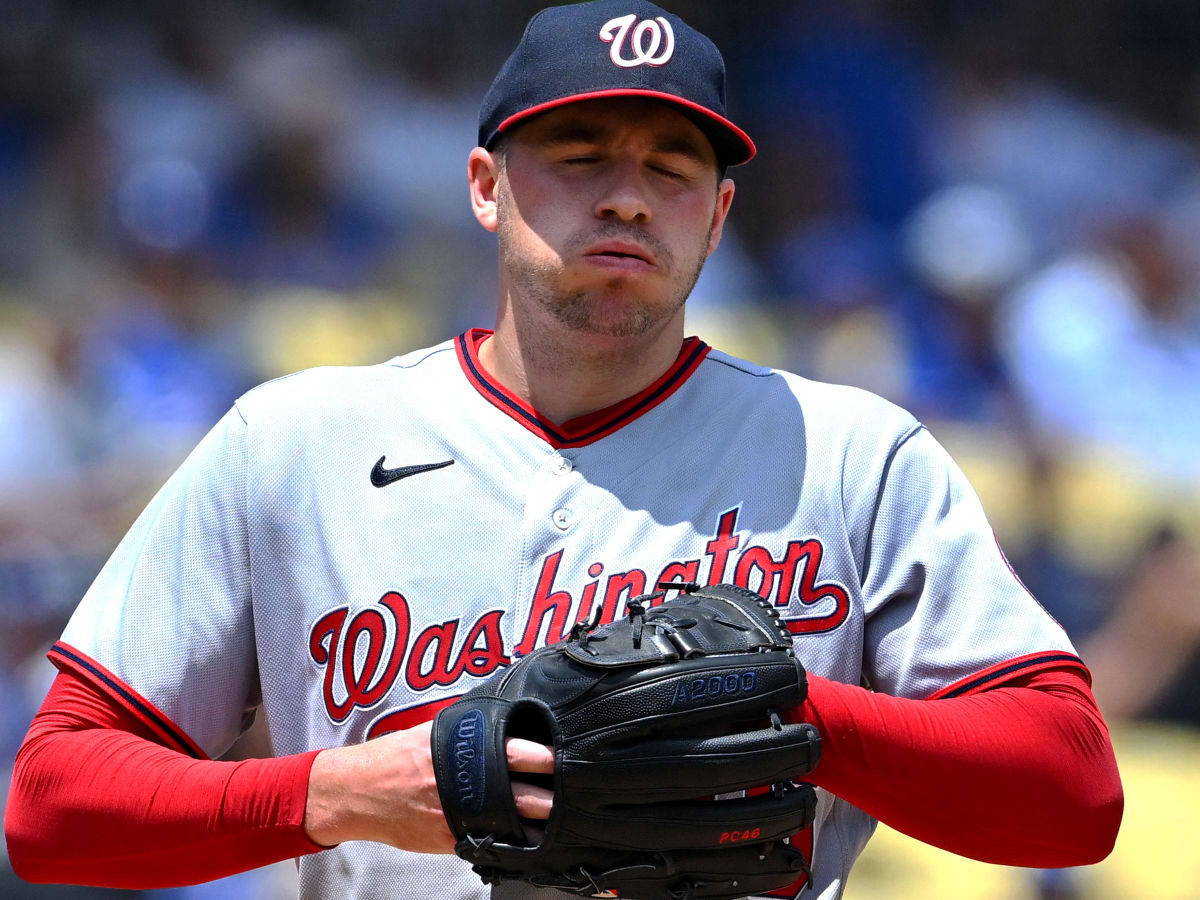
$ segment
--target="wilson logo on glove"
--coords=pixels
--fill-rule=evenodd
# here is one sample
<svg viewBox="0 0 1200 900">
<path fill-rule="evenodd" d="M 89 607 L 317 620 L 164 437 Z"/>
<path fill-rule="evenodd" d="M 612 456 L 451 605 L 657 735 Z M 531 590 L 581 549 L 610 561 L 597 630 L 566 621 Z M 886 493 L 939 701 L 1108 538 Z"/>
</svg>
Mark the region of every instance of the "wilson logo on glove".
<svg viewBox="0 0 1200 900">
<path fill-rule="evenodd" d="M 753 670 L 739 673 L 731 673 L 724 675 L 713 675 L 707 678 L 699 678 L 679 684 L 676 689 L 673 704 L 706 700 L 714 700 L 720 697 L 753 692 L 757 683 L 757 675 Z"/>
<path fill-rule="evenodd" d="M 482 808 L 484 799 L 485 777 L 484 719 L 482 711 L 475 709 L 464 714 L 454 730 L 454 737 L 449 746 L 452 758 L 450 764 L 454 787 L 460 805 L 465 812 L 478 813 Z"/>
</svg>

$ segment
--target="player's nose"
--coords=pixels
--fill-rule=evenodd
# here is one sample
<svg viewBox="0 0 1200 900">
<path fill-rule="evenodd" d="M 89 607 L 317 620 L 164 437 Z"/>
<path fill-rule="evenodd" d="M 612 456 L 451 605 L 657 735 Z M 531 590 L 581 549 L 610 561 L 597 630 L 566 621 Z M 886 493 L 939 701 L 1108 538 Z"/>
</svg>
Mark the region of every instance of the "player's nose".
<svg viewBox="0 0 1200 900">
<path fill-rule="evenodd" d="M 638 162 L 627 158 L 611 166 L 595 208 L 596 217 L 603 219 L 615 218 L 625 221 L 644 223 L 650 221 L 651 213 L 646 184 Z"/>
</svg>

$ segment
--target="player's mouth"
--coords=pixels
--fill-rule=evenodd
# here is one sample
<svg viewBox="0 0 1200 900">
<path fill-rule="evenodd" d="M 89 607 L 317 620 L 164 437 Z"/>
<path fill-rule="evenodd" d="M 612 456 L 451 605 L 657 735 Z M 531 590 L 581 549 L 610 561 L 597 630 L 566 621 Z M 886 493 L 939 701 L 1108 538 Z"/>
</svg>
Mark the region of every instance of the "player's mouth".
<svg viewBox="0 0 1200 900">
<path fill-rule="evenodd" d="M 606 241 L 587 248 L 583 255 L 584 260 L 590 264 L 606 269 L 630 272 L 648 272 L 657 268 L 657 263 L 653 255 L 639 244 L 627 241 Z"/>
</svg>

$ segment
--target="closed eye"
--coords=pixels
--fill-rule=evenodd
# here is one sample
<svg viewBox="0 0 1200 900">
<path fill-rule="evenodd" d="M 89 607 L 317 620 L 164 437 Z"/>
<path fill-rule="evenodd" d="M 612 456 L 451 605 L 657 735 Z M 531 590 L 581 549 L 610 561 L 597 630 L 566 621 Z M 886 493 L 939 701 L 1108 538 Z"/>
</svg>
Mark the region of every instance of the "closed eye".
<svg viewBox="0 0 1200 900">
<path fill-rule="evenodd" d="M 659 166 L 651 166 L 651 169 L 657 173 L 673 180 L 684 180 L 687 176 L 677 171 Z"/>
</svg>

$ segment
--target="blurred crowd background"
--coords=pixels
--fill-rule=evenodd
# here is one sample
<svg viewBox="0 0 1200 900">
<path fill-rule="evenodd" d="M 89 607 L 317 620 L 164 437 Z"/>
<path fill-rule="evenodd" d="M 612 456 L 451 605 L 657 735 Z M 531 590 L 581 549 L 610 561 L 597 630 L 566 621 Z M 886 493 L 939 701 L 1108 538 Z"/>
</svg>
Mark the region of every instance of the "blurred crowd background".
<svg viewBox="0 0 1200 900">
<path fill-rule="evenodd" d="M 726 3 L 678 0 L 669 6 L 714 37 L 728 60 L 731 116 L 758 141 L 759 157 L 740 170 L 732 220 L 689 305 L 689 331 L 726 350 L 812 377 L 867 387 L 913 410 L 954 453 L 977 486 L 1015 570 L 1072 635 L 1095 675 L 1097 696 L 1115 726 L 1166 722 L 1192 736 L 1200 723 L 1200 249 L 1200 6 L 1192 0 L 1009 0 L 805 0 Z M 315 365 L 371 363 L 493 321 L 495 242 L 470 216 L 464 175 L 481 97 L 538 3 L 521 0 L 211 0 L 193 3 L 0 0 L 0 784 L 54 672 L 43 656 L 83 592 L 144 503 L 240 392 L 276 375 Z M 277 869 L 213 887 L 154 893 L 162 897 L 287 895 Z M 1107 896 L 1083 875 L 1029 876 L 1029 896 Z M 24 887 L 0 864 L 0 897 L 125 896 L 119 892 Z"/>
</svg>

